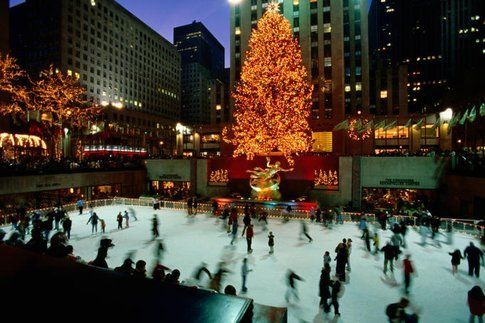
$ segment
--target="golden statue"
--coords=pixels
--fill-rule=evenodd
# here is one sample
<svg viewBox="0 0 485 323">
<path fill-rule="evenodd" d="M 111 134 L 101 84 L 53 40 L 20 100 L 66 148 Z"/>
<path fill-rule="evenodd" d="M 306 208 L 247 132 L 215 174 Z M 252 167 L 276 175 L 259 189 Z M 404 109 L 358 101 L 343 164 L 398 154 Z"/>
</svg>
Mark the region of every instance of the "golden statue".
<svg viewBox="0 0 485 323">
<path fill-rule="evenodd" d="M 252 170 L 247 170 L 247 172 L 251 174 L 250 177 L 250 185 L 253 190 L 253 197 L 259 200 L 278 200 L 282 197 L 279 191 L 279 185 L 281 181 L 280 177 L 279 172 L 290 172 L 294 170 L 293 168 L 287 169 L 282 168 L 280 162 L 278 161 L 271 165 L 270 157 L 266 157 L 267 162 L 265 170 L 260 167 L 256 167 Z"/>
</svg>

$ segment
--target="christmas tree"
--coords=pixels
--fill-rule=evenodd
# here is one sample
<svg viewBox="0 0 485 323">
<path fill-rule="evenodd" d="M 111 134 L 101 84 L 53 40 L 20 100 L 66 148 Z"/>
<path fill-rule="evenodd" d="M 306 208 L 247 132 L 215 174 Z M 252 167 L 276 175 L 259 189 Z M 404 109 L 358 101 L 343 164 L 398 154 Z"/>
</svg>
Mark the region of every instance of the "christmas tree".
<svg viewBox="0 0 485 323">
<path fill-rule="evenodd" d="M 224 129 L 224 140 L 236 146 L 234 156 L 245 155 L 251 160 L 255 155 L 266 155 L 276 152 L 282 153 L 287 159 L 289 163 L 293 164 L 293 156 L 309 150 L 311 146 L 311 132 L 308 121 L 310 113 L 312 87 L 307 78 L 307 72 L 302 63 L 301 51 L 297 40 L 293 38 L 293 34 L 290 24 L 279 12 L 278 4 L 273 2 L 269 4 L 267 11 L 259 21 L 257 27 L 252 32 L 241 75 L 241 79 L 233 95 L 235 102 L 235 109 L 234 113 L 235 123 L 230 131 Z"/>
</svg>

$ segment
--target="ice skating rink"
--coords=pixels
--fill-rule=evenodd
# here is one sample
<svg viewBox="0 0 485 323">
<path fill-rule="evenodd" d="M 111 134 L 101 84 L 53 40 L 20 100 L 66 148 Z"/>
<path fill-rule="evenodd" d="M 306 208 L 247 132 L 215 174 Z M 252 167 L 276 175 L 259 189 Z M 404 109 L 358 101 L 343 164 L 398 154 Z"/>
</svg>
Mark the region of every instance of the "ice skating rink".
<svg viewBox="0 0 485 323">
<path fill-rule="evenodd" d="M 313 239 L 312 243 L 299 239 L 300 221 L 283 222 L 277 219 L 270 219 L 268 229 L 275 234 L 275 251 L 273 255 L 268 254 L 267 237 L 268 231 L 262 232 L 262 224 L 253 221 L 255 232 L 253 243 L 253 253 L 248 255 L 246 251 L 246 239 L 240 237 L 243 228 L 241 217 L 236 246 L 230 246 L 230 238 L 222 226 L 222 222 L 205 214 L 199 214 L 194 218 L 188 218 L 185 212 L 164 209 L 155 211 L 147 207 L 134 207 L 139 221 L 130 223 L 130 228 L 117 231 L 116 216 L 120 211 L 128 210 L 128 206 L 120 205 L 94 209 L 107 223 L 107 234 L 116 246 L 109 251 L 108 263 L 111 269 L 120 265 L 128 252 L 135 252 L 134 261 L 141 259 L 147 261 L 147 270 L 151 272 L 154 256 L 154 244 L 151 240 L 151 220 L 154 213 L 158 214 L 160 223 L 160 233 L 166 248 L 162 263 L 169 268 L 181 270 L 181 281 L 190 278 L 198 265 L 206 261 L 211 272 L 215 272 L 218 262 L 225 261 L 232 273 L 226 276 L 223 285 L 233 284 L 240 294 L 241 280 L 240 270 L 243 258 L 247 257 L 251 271 L 247 283 L 248 291 L 245 296 L 252 298 L 258 303 L 289 308 L 288 322 L 388 322 L 385 312 L 386 305 L 398 301 L 402 294 L 402 269 L 401 262 L 405 253 L 410 253 L 418 274 L 413 283 L 410 296 L 411 303 L 420 315 L 420 321 L 425 323 L 468 322 L 467 291 L 477 284 L 485 288 L 483 277 L 479 280 L 468 276 L 466 260 L 462 262 L 457 276 L 453 277 L 451 273 L 451 257 L 447 254 L 456 248 L 462 250 L 472 241 L 470 237 L 455 232 L 452 245 L 446 244 L 447 238 L 443 235 L 438 236 L 442 246 L 428 245 L 422 248 L 419 244 L 421 239 L 415 230 L 410 228 L 407 237 L 408 249 L 404 250 L 395 266 L 394 277 L 383 275 L 383 255 L 375 256 L 368 254 L 356 224 L 334 225 L 330 231 L 319 224 L 309 224 L 309 233 Z M 340 301 L 341 318 L 334 319 L 333 311 L 325 315 L 319 308 L 318 286 L 324 251 L 329 250 L 333 260 L 335 247 L 344 238 L 350 238 L 354 241 L 350 258 L 351 268 L 345 294 Z M 89 215 L 70 213 L 73 221 L 71 240 L 76 255 L 87 261 L 94 260 L 101 234 L 91 235 L 91 225 L 86 225 Z M 290 268 L 305 280 L 297 283 L 300 300 L 287 304 L 284 297 L 286 290 L 285 274 Z M 382 247 L 391 235 L 390 231 L 378 230 Z M 335 262 L 331 261 L 332 277 L 335 273 Z"/>
</svg>

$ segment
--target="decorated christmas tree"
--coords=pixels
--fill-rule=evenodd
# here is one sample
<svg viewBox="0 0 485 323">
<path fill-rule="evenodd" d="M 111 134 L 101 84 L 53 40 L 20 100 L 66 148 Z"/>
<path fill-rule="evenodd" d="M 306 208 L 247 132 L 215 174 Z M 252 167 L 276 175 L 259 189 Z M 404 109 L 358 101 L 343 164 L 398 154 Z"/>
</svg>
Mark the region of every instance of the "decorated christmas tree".
<svg viewBox="0 0 485 323">
<path fill-rule="evenodd" d="M 234 156 L 245 155 L 251 160 L 255 155 L 266 155 L 276 152 L 282 153 L 287 159 L 289 163 L 293 164 L 293 157 L 302 152 L 308 151 L 311 146 L 311 132 L 308 119 L 310 114 L 312 86 L 309 82 L 306 69 L 302 63 L 301 50 L 297 40 L 293 38 L 293 34 L 290 24 L 279 12 L 278 4 L 273 2 L 268 5 L 266 13 L 259 21 L 257 27 L 252 32 L 242 71 L 241 78 L 233 95 L 235 102 L 235 108 L 234 115 L 235 123 L 231 129 L 224 129 L 224 140 L 236 146 Z"/>
</svg>

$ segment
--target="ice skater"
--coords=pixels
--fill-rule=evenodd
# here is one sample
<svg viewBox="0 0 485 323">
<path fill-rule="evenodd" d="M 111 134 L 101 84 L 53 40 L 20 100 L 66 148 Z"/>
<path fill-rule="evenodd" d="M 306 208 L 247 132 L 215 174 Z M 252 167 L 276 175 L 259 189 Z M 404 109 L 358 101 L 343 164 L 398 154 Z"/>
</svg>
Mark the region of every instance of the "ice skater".
<svg viewBox="0 0 485 323">
<path fill-rule="evenodd" d="M 192 201 L 192 207 L 193 215 L 197 215 L 198 209 L 198 204 L 197 197 L 193 197 L 192 199 L 193 203 Z"/>
<path fill-rule="evenodd" d="M 264 221 L 263 222 L 263 231 L 267 231 L 268 221 L 267 222 L 268 213 L 266 211 L 262 211 L 260 216 L 258 220 L 258 222 Z"/>
<path fill-rule="evenodd" d="M 72 221 L 68 215 L 66 215 L 62 220 L 62 224 L 63 230 L 66 235 L 67 239 L 70 240 L 70 236 L 72 225 Z"/>
<path fill-rule="evenodd" d="M 247 287 L 246 285 L 248 273 L 252 271 L 252 270 L 248 268 L 247 259 L 248 258 L 244 258 L 243 261 L 242 268 L 241 266 L 242 284 L 242 293 L 246 293 L 247 291 Z"/>
<path fill-rule="evenodd" d="M 458 271 L 458 267 L 460 264 L 462 259 L 465 259 L 462 255 L 460 250 L 458 249 L 457 249 L 453 252 L 448 254 L 451 256 L 452 256 L 451 262 L 452 266 L 452 274 L 455 275 Z"/>
<path fill-rule="evenodd" d="M 207 263 L 203 262 L 201 264 L 196 270 L 193 277 L 196 282 L 199 283 L 201 279 L 202 274 L 204 273 L 212 280 L 213 277 L 207 267 Z"/>
<path fill-rule="evenodd" d="M 119 230 L 123 229 L 122 225 L 123 221 L 123 216 L 121 212 L 119 212 L 117 216 L 118 230 Z"/>
<path fill-rule="evenodd" d="M 254 234 L 253 225 L 250 224 L 247 229 L 246 232 L 247 250 L 248 253 L 252 253 L 252 241 Z"/>
<path fill-rule="evenodd" d="M 100 223 L 102 232 L 104 235 L 106 227 L 106 223 L 104 219 L 99 218 Z"/>
<path fill-rule="evenodd" d="M 298 293 L 296 286 L 296 280 L 303 281 L 305 280 L 299 276 L 294 272 L 290 270 L 289 269 L 287 276 L 287 281 L 288 287 L 285 296 L 286 303 L 290 301 L 290 297 L 292 296 L 298 300 L 299 300 Z"/>
<path fill-rule="evenodd" d="M 273 232 L 270 231 L 268 237 L 268 244 L 270 251 L 269 249 L 269 254 L 273 254 L 274 252 L 274 237 Z"/>
<path fill-rule="evenodd" d="M 92 233 L 97 233 L 98 226 L 98 222 L 99 218 L 97 214 L 94 212 L 90 217 L 88 220 L 87 224 L 91 223 L 92 227 Z"/>
<path fill-rule="evenodd" d="M 480 270 L 480 261 L 481 259 L 483 263 L 483 252 L 472 243 L 474 242 L 470 242 L 470 244 L 464 251 L 464 257 L 466 257 L 468 261 L 469 270 L 468 274 L 470 275 L 468 276 L 473 276 L 474 273 L 477 278 L 479 278 Z"/>
<path fill-rule="evenodd" d="M 84 201 L 81 199 L 79 199 L 76 203 L 76 205 L 79 211 L 79 215 L 81 215 L 83 212 L 84 205 Z"/>
<path fill-rule="evenodd" d="M 391 242 L 387 242 L 387 244 L 380 250 L 385 253 L 384 254 L 384 267 L 383 271 L 385 275 L 387 275 L 388 265 L 389 264 L 391 272 L 393 273 L 394 269 L 393 262 L 394 262 L 395 254 L 395 248 L 389 243 Z"/>
<path fill-rule="evenodd" d="M 222 262 L 218 264 L 218 269 L 214 275 L 210 283 L 210 288 L 215 291 L 220 292 L 222 284 L 223 278 L 224 277 L 226 273 L 230 273 L 230 271 L 225 268 L 225 264 Z"/>
<path fill-rule="evenodd" d="M 155 244 L 154 254 L 155 258 L 157 261 L 161 261 L 162 260 L 163 254 L 165 251 L 165 247 L 162 240 L 160 239 L 158 239 L 156 245 Z"/>
<path fill-rule="evenodd" d="M 328 299 L 331 298 L 331 294 L 330 290 L 331 284 L 330 271 L 331 271 L 329 266 L 324 266 L 323 270 L 322 268 L 319 284 L 320 307 L 323 307 L 325 313 L 328 313 L 330 309 L 330 305 L 328 303 Z"/>
<path fill-rule="evenodd" d="M 411 256 L 408 254 L 403 261 L 404 281 L 404 292 L 407 296 L 409 294 L 409 290 L 411 283 L 411 275 L 416 275 L 416 272 L 412 263 L 410 259 Z"/>
<path fill-rule="evenodd" d="M 152 220 L 152 240 L 154 240 L 159 237 L 159 223 L 158 218 L 156 214 L 154 214 Z"/>
<path fill-rule="evenodd" d="M 237 216 L 236 219 L 232 221 L 232 238 L 230 244 L 233 245 L 233 244 L 236 240 L 238 228 L 238 225 Z"/>
<path fill-rule="evenodd" d="M 310 244 L 313 240 L 309 235 L 308 232 L 308 228 L 306 223 L 305 220 L 301 220 L 301 227 L 300 236 L 300 240 L 302 239 L 302 235 L 306 236 L 309 240 Z"/>
<path fill-rule="evenodd" d="M 373 242 L 374 250 L 373 254 L 376 255 L 378 254 L 380 246 L 379 248 L 379 241 L 380 243 L 379 237 L 377 231 L 375 234 L 374 232 Z"/>
<path fill-rule="evenodd" d="M 129 215 L 126 209 L 124 212 L 124 216 L 123 216 L 125 220 L 125 227 L 128 228 L 129 226 Z"/>
<path fill-rule="evenodd" d="M 336 274 L 340 281 L 346 282 L 346 275 L 345 271 L 348 258 L 348 254 L 346 242 L 346 238 L 342 241 L 344 242 L 339 244 L 335 250 L 337 254 L 335 259 L 336 261 Z"/>
<path fill-rule="evenodd" d="M 326 267 L 330 268 L 330 264 L 332 260 L 330 255 L 329 251 L 326 251 L 324 254 L 323 258 L 323 262 L 324 268 Z"/>
<path fill-rule="evenodd" d="M 251 218 L 249 212 L 247 214 L 246 212 L 243 218 L 243 222 L 244 226 L 241 236 L 241 237 L 245 235 L 244 234 L 246 230 L 251 224 Z"/>
<path fill-rule="evenodd" d="M 336 276 L 336 279 L 332 282 L 331 295 L 331 304 L 334 308 L 334 312 L 335 316 L 339 316 L 341 315 L 339 311 L 339 299 L 342 298 L 345 290 L 344 286 L 338 278 Z M 330 306 L 329 305 L 328 310 L 329 311 L 330 310 Z"/>
<path fill-rule="evenodd" d="M 189 216 L 192 215 L 192 211 L 193 203 L 192 197 L 189 197 L 187 200 L 187 213 Z"/>
<path fill-rule="evenodd" d="M 350 273 L 351 269 L 350 261 L 350 257 L 352 250 L 352 240 L 349 238 L 347 241 L 347 266 L 346 268 Z"/>
<path fill-rule="evenodd" d="M 138 219 L 136 215 L 136 213 L 134 209 L 130 207 L 128 210 L 129 213 L 131 217 L 134 221 L 138 221 Z"/>
</svg>

